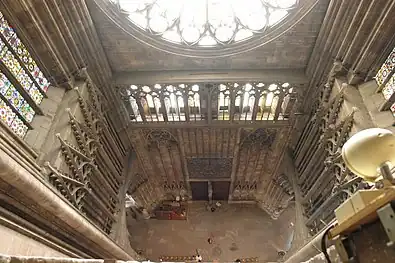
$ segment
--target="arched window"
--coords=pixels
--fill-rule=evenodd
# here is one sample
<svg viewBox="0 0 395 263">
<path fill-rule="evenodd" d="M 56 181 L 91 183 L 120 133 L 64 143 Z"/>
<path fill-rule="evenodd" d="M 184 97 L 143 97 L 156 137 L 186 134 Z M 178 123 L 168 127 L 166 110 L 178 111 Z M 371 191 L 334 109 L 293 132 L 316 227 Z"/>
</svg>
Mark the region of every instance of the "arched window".
<svg viewBox="0 0 395 263">
<path fill-rule="evenodd" d="M 383 105 L 382 110 L 386 110 L 390 109 L 394 115 L 395 113 L 395 74 L 394 76 L 395 68 L 395 49 L 394 49 L 381 67 L 375 77 L 375 79 L 383 95 L 387 102 Z"/>
<path fill-rule="evenodd" d="M 28 51 L 1 12 L 0 13 L 0 119 L 12 129 L 19 137 L 24 137 L 27 131 L 32 128 L 30 124 L 35 114 L 40 110 L 38 106 L 44 97 L 49 85 L 48 81 L 40 70 Z"/>
</svg>

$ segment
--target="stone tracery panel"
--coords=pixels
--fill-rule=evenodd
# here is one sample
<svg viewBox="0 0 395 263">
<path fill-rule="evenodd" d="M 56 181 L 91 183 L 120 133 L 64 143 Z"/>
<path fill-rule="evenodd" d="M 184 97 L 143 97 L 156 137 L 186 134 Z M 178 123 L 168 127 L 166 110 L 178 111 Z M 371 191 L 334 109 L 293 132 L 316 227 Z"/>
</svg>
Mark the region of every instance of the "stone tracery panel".
<svg viewBox="0 0 395 263">
<path fill-rule="evenodd" d="M 119 93 L 129 114 L 131 122 L 136 123 L 163 122 L 180 122 L 221 121 L 248 122 L 252 121 L 257 122 L 279 120 L 288 120 L 294 108 L 296 100 L 296 88 L 289 83 L 237 82 L 226 82 L 222 83 L 166 84 L 144 85 L 132 85 L 119 87 Z"/>
<path fill-rule="evenodd" d="M 189 173 L 190 178 L 195 179 L 202 179 L 223 178 L 231 178 L 232 162 L 232 158 L 187 158 L 187 165 Z"/>
<path fill-rule="evenodd" d="M 162 179 L 164 189 L 169 192 L 174 192 L 185 191 L 186 188 L 184 179 L 185 177 L 181 161 L 181 156 L 179 143 L 176 137 L 176 132 L 172 130 L 162 129 L 144 129 L 143 131 L 150 157 L 154 160 L 153 164 L 160 175 Z"/>
<path fill-rule="evenodd" d="M 59 134 L 56 134 L 60 142 L 60 149 L 65 161 L 66 166 L 59 168 L 48 162 L 45 164 L 48 169 L 48 176 L 49 180 L 60 193 L 91 220 L 108 234 L 111 230 L 112 225 L 116 220 L 115 215 L 118 202 L 118 192 L 121 181 L 120 175 L 122 168 L 114 159 L 119 152 L 112 148 L 114 146 L 113 139 L 109 133 L 103 110 L 102 101 L 100 93 L 87 74 L 86 70 L 84 69 L 79 72 L 78 78 L 82 79 L 82 92 L 78 89 L 69 92 L 76 92 L 78 96 L 78 111 L 82 116 L 72 113 L 70 109 L 67 109 L 72 136 L 65 139 Z M 115 156 L 110 156 L 108 152 L 114 152 Z"/>
<path fill-rule="evenodd" d="M 346 199 L 354 193 L 360 186 L 361 180 L 355 177 L 345 165 L 341 157 L 341 149 L 343 145 L 349 137 L 354 120 L 354 111 L 343 119 L 340 119 L 339 114 L 344 99 L 342 89 L 330 100 L 325 99 L 329 96 L 322 97 L 323 104 L 317 110 L 306 126 L 295 149 L 294 154 L 295 162 L 298 173 L 298 177 L 297 181 L 300 189 L 307 219 L 306 224 L 314 232 L 319 230 L 334 217 L 333 211 Z M 328 90 L 331 90 L 331 85 L 326 85 L 326 91 L 322 94 L 329 94 Z"/>
<path fill-rule="evenodd" d="M 271 148 L 276 138 L 278 130 L 274 129 L 267 129 L 262 128 L 251 131 L 243 129 L 240 135 L 240 144 L 238 156 L 239 160 L 236 167 L 235 176 L 233 187 L 233 200 L 254 200 L 258 189 L 262 182 L 265 171 L 268 172 L 269 164 L 269 157 L 273 154 Z"/>
</svg>

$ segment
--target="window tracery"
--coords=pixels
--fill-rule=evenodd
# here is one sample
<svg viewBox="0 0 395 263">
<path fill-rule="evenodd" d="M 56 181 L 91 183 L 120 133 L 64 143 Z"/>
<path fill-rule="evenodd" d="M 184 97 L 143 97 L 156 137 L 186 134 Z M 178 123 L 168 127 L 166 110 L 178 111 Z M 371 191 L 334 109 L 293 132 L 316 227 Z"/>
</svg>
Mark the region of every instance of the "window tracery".
<svg viewBox="0 0 395 263">
<path fill-rule="evenodd" d="M 8 22 L 0 11 L 0 104 L 0 117 L 19 137 L 24 137 L 29 128 L 31 128 L 30 123 L 37 112 L 36 110 L 44 97 L 49 86 L 49 82 L 45 77 L 24 45 Z"/>
<path fill-rule="evenodd" d="M 387 101 L 391 98 L 395 91 L 395 78 L 394 74 L 395 70 L 395 48 L 388 57 L 377 73 L 375 77 L 376 83 L 377 81 L 378 86 L 382 88 L 381 91 L 384 97 Z M 392 103 L 390 107 L 389 107 L 393 114 L 395 114 L 395 103 Z"/>
<path fill-rule="evenodd" d="M 133 1 L 129 0 L 111 0 L 123 11 L 127 13 L 131 22 L 148 33 L 161 38 L 172 43 L 190 46 L 208 47 L 231 44 L 237 42 L 245 41 L 256 35 L 262 34 L 269 28 L 273 27 L 286 17 L 292 10 L 297 8 L 298 4 L 298 0 L 250 0 L 247 2 L 240 0 L 210 0 L 202 1 L 180 0 L 137 0 Z"/>
<path fill-rule="evenodd" d="M 296 100 L 296 94 L 293 87 L 288 83 L 264 83 L 260 82 L 242 83 L 230 82 L 209 84 L 205 83 L 187 84 L 176 84 L 132 85 L 128 87 L 121 87 L 119 91 L 127 109 L 132 122 L 181 122 L 185 121 L 194 122 L 209 120 L 244 121 L 260 121 L 287 120 Z"/>
</svg>

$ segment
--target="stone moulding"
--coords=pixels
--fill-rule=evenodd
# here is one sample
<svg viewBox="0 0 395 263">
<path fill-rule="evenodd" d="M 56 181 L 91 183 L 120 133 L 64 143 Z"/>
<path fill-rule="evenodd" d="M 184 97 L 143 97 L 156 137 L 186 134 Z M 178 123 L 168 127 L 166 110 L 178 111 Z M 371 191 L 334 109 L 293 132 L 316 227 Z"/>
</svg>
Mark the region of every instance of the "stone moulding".
<svg viewBox="0 0 395 263">
<path fill-rule="evenodd" d="M 116 258 L 127 260 L 132 260 L 133 258 L 111 240 L 101 231 L 82 216 L 80 215 L 78 211 L 63 200 L 49 188 L 32 175 L 15 160 L 8 155 L 7 153 L 0 149 L 0 177 L 6 182 L 20 191 L 40 205 L 44 207 L 49 212 L 56 215 L 68 225 L 77 230 L 88 239 L 95 243 L 110 255 Z M 28 191 L 25 189 L 31 189 Z"/>
</svg>

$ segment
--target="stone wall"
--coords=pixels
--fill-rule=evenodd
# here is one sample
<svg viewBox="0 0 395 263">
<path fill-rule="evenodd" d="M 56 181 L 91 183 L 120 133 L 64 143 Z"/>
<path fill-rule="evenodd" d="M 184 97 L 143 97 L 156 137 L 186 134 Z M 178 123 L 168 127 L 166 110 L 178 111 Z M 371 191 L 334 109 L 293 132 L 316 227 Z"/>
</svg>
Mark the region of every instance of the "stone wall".
<svg viewBox="0 0 395 263">
<path fill-rule="evenodd" d="M 378 86 L 375 80 L 370 81 L 366 82 L 359 85 L 358 88 L 364 103 L 367 109 L 372 120 L 374 126 L 377 127 L 389 129 L 394 132 L 395 130 L 393 126 L 395 120 L 391 111 L 388 110 L 384 111 L 380 111 L 381 106 L 385 103 L 385 98 L 381 92 L 377 92 Z"/>
<path fill-rule="evenodd" d="M 144 148 L 140 148 L 139 156 L 132 150 L 129 157 L 128 163 L 128 167 L 126 172 L 127 176 L 125 184 L 126 188 L 126 193 L 132 197 L 136 202 L 136 206 L 145 208 L 149 211 L 152 211 L 158 203 L 165 199 L 165 193 L 161 179 L 161 174 L 155 171 L 153 166 L 149 164 L 151 161 Z M 143 147 L 136 140 L 135 147 Z"/>
<path fill-rule="evenodd" d="M 72 86 L 79 88 L 68 90 L 58 87 L 51 87 L 48 92 L 48 97 L 43 100 L 42 104 L 44 115 L 35 116 L 33 123 L 34 130 L 29 131 L 24 141 L 13 137 L 6 127 L 1 127 L 6 133 L 0 136 L 0 153 L 6 155 L 0 161 L 0 172 L 4 174 L 1 178 L 0 199 L 7 211 L 27 220 L 31 224 L 38 227 L 31 232 L 45 231 L 52 242 L 61 247 L 71 249 L 76 256 L 101 258 L 114 257 L 114 251 L 119 251 L 117 258 L 124 259 L 135 258 L 133 250 L 123 242 L 119 246 L 107 236 L 115 223 L 122 218 L 118 212 L 123 204 L 117 195 L 124 182 L 123 174 L 124 152 L 117 142 L 117 137 L 110 131 L 99 92 L 85 70 L 81 70 L 76 75 Z M 32 184 L 42 183 L 38 188 L 43 191 L 32 197 Z M 89 234 L 82 234 L 82 227 L 74 227 L 77 222 L 87 227 Z M 23 179 L 31 180 L 29 187 L 22 188 Z M 75 217 L 62 215 L 66 211 L 73 213 Z M 103 244 L 109 247 L 114 246 L 111 250 L 104 249 Z M 44 197 L 49 194 L 53 197 Z"/>
<path fill-rule="evenodd" d="M 43 115 L 36 115 L 33 120 L 31 124 L 33 129 L 28 131 L 26 135 L 25 140 L 32 149 L 39 153 L 42 151 L 49 134 L 52 125 L 56 119 L 59 114 L 58 112 L 61 108 L 61 102 L 66 93 L 66 89 L 61 87 L 55 86 L 50 86 L 46 94 L 48 97 L 43 99 L 42 103 L 40 104 L 40 108 L 43 112 Z"/>
<path fill-rule="evenodd" d="M 56 257 L 68 257 L 68 256 L 32 238 L 22 234 L 12 229 L 7 227 L 0 224 L 0 253 L 9 255 L 30 256 Z"/>
</svg>

